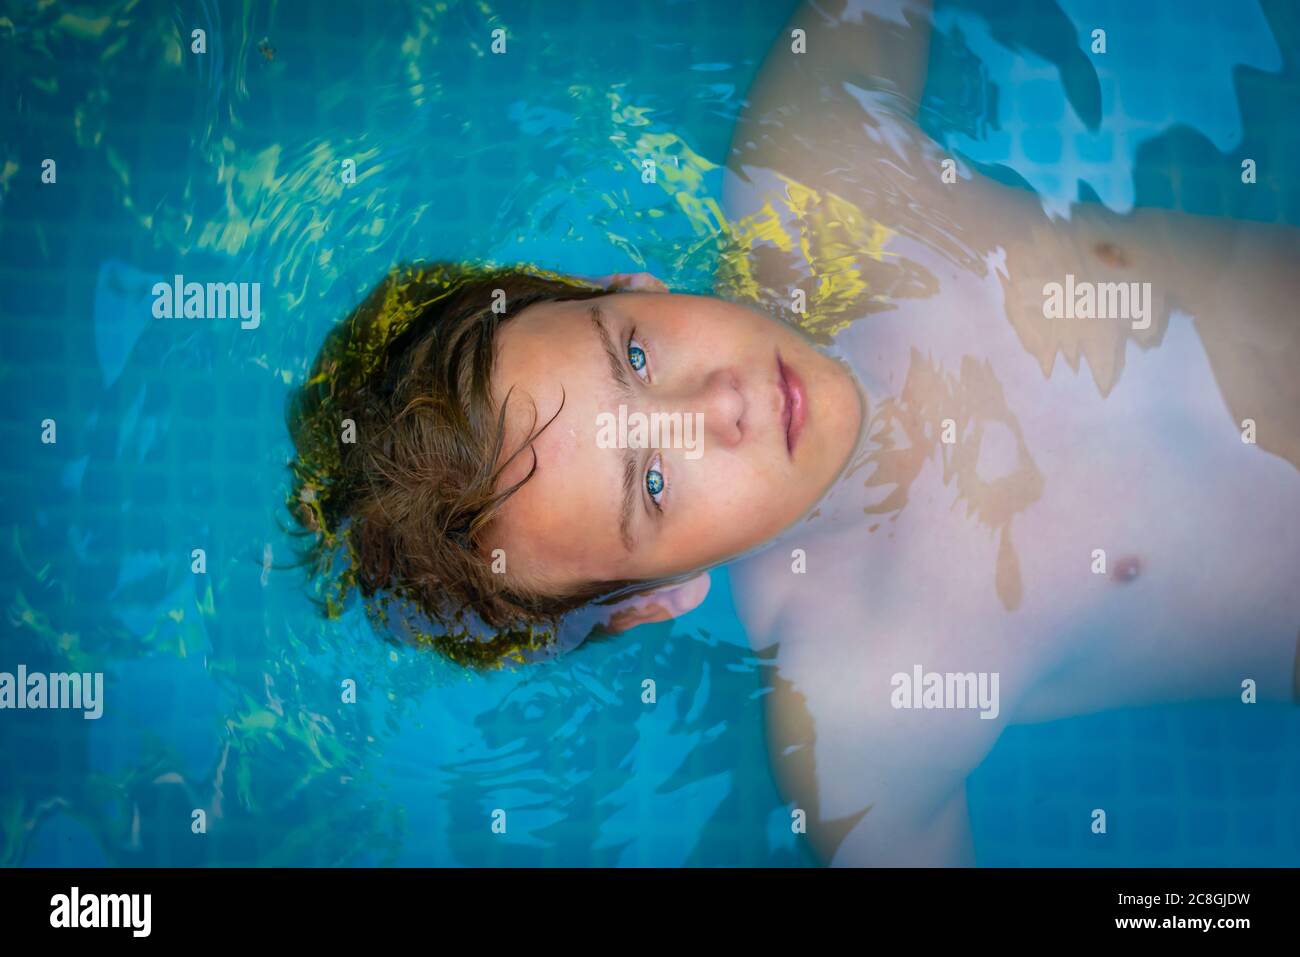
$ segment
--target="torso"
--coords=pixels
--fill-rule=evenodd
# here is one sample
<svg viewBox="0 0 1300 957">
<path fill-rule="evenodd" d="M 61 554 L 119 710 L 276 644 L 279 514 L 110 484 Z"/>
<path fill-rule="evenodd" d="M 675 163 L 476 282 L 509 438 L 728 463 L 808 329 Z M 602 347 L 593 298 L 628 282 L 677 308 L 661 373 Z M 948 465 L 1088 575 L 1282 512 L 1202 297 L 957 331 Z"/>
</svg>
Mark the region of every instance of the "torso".
<svg viewBox="0 0 1300 957">
<path fill-rule="evenodd" d="M 827 820 L 850 816 L 871 800 L 870 783 L 881 755 L 907 754 L 963 777 L 983 759 L 1008 721 L 1034 721 L 1159 700 L 1238 696 L 1243 678 L 1257 681 L 1261 698 L 1289 698 L 1300 611 L 1294 571 L 1300 567 L 1300 479 L 1291 464 L 1244 444 L 1222 404 L 1190 319 L 1175 314 L 1160 349 L 1130 354 L 1122 382 L 1104 399 L 1086 370 L 1060 369 L 1047 381 L 1007 336 L 990 335 L 913 337 L 921 359 L 911 371 L 929 368 L 930 393 L 970 412 L 972 424 L 952 447 L 935 443 L 908 462 L 907 504 L 879 515 L 867 513 L 899 485 L 866 488 L 872 465 L 845 481 L 830 528 L 795 529 L 771 549 L 732 571 L 737 605 L 755 648 L 771 654 L 769 721 L 774 757 L 801 737 L 814 753 L 813 769 L 782 775 L 789 792 Z M 890 711 L 891 675 L 924 671 L 998 673 L 1001 705 L 996 720 L 981 719 L 975 712 Z M 870 351 L 873 334 L 890 340 L 886 324 L 916 324 L 905 309 L 889 320 L 852 331 L 843 345 L 851 357 Z M 910 350 L 898 350 L 890 380 L 906 380 Z M 899 447 L 917 444 L 896 421 L 891 430 Z M 791 551 L 806 552 L 806 573 L 793 573 Z M 921 424 L 932 436 L 942 428 L 936 399 L 933 419 Z M 1100 574 L 1095 549 L 1105 551 L 1105 571 Z"/>
<path fill-rule="evenodd" d="M 836 819 L 851 820 L 910 760 L 960 780 L 984 758 L 1008 720 L 1035 721 L 1129 704 L 1241 693 L 1242 679 L 1255 679 L 1261 698 L 1289 698 L 1300 617 L 1300 475 L 1289 461 L 1246 443 L 1226 406 L 1191 316 L 1178 311 L 1160 317 L 1164 332 L 1144 349 L 1120 335 L 1105 366 L 1083 347 L 1075 369 L 1062 352 L 1044 375 L 1041 349 L 1027 348 L 1024 331 L 1037 319 L 1007 299 L 1007 288 L 993 268 L 981 276 L 955 268 L 911 242 L 900 251 L 919 260 L 940 280 L 937 296 L 907 299 L 842 331 L 835 345 L 866 381 L 876 384 L 873 413 L 888 403 L 895 413 L 820 516 L 732 571 L 738 607 L 755 648 L 772 655 L 768 703 L 772 753 L 785 789 L 812 811 L 814 829 Z M 898 711 L 890 706 L 891 675 L 925 671 L 999 673 L 1000 713 L 993 721 L 966 712 Z M 807 573 L 791 571 L 794 548 L 806 551 Z M 956 442 L 946 446 L 940 435 L 946 418 L 955 421 Z M 893 449 L 880 450 L 881 434 L 891 436 Z M 794 761 L 781 757 L 802 741 Z M 1106 553 L 1102 574 L 1094 550 Z"/>
</svg>

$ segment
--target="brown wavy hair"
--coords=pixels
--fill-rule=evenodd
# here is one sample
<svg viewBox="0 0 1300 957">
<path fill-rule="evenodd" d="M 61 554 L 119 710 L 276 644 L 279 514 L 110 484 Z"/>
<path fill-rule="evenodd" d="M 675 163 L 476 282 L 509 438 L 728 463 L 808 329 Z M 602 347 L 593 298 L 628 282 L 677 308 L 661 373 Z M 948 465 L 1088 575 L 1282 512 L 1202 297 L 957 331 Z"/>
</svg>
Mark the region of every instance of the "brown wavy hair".
<svg viewBox="0 0 1300 957">
<path fill-rule="evenodd" d="M 518 483 L 498 489 L 499 475 L 550 423 L 543 423 L 502 461 L 506 407 L 496 408 L 490 391 L 496 333 L 506 323 L 536 302 L 595 298 L 607 292 L 595 284 L 528 267 L 436 263 L 396 268 L 328 335 L 306 382 L 291 396 L 287 418 L 296 453 L 288 505 L 305 539 L 304 563 L 312 570 L 326 614 L 337 617 L 354 586 L 367 599 L 396 597 L 411 601 L 434 623 L 434 633 L 417 635 L 454 660 L 475 665 L 496 664 L 553 642 L 560 616 L 630 582 L 597 582 L 563 595 L 542 594 L 511 586 L 482 553 L 485 529 L 510 495 L 531 478 L 536 463 Z M 368 610 L 387 620 L 382 608 L 370 603 Z"/>
</svg>

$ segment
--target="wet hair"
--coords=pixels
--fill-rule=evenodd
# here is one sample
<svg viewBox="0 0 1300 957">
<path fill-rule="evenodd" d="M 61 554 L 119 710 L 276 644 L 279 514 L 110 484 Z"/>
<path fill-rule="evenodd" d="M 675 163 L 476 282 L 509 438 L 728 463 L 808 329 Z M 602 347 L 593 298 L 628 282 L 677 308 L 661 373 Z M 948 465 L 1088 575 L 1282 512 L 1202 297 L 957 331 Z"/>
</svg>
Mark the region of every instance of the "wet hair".
<svg viewBox="0 0 1300 957">
<path fill-rule="evenodd" d="M 327 337 L 307 380 L 290 398 L 287 420 L 295 448 L 288 504 L 305 542 L 301 557 L 312 572 L 325 613 L 337 617 L 354 587 L 365 599 L 408 599 L 435 627 L 416 637 L 459 663 L 496 665 L 554 641 L 561 616 L 629 583 L 597 582 L 557 595 L 527 590 L 492 572 L 492 558 L 483 554 L 486 530 L 505 501 L 534 474 L 536 463 L 530 444 L 550 422 L 541 423 L 519 447 L 503 457 L 506 408 L 496 408 L 491 391 L 495 336 L 503 325 L 536 302 L 595 298 L 607 292 L 595 284 L 533 268 L 437 263 L 395 268 Z M 498 489 L 500 474 L 519 456 L 532 454 L 533 465 L 519 482 Z M 370 601 L 367 610 L 387 620 L 383 606 Z"/>
</svg>

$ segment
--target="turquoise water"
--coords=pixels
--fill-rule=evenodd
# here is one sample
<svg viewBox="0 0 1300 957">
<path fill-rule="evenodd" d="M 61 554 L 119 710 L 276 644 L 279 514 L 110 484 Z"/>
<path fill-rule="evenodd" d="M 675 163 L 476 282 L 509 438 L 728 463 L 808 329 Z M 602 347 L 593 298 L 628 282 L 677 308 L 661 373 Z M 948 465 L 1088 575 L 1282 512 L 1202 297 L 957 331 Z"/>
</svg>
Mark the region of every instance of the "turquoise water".
<svg viewBox="0 0 1300 957">
<path fill-rule="evenodd" d="M 772 779 L 761 722 L 762 664 L 748 651 L 721 575 L 704 606 L 683 621 L 588 645 L 545 666 L 478 676 L 378 637 L 358 605 L 333 623 L 318 616 L 294 567 L 282 509 L 290 451 L 283 406 L 329 329 L 394 262 L 422 258 L 525 260 L 584 275 L 647 268 L 681 290 L 708 291 L 718 247 L 700 201 L 718 196 L 730 133 L 743 96 L 793 4 L 575 3 L 548 17 L 533 3 L 341 4 L 119 3 L 85 14 L 19 5 L 0 15 L 0 292 L 5 459 L 0 477 L 0 669 L 104 671 L 107 701 L 97 722 L 63 711 L 0 712 L 0 864 L 812 865 Z M 922 119 L 931 135 L 993 175 L 1038 191 L 1050 209 L 1081 201 L 1177 208 L 1300 225 L 1300 193 L 1284 177 L 1296 150 L 1297 16 L 1282 4 L 1022 4 L 940 3 Z M 1300 864 L 1300 709 L 1184 705 L 1011 728 L 968 785 L 979 864 Z M 261 282 L 261 324 L 152 319 L 150 287 L 179 273 L 194 281 Z M 1228 192 L 1211 185 L 1244 154 L 1258 159 L 1258 188 Z M 1113 823 L 1106 841 L 1085 841 L 1073 820 L 1102 805 Z M 1095 22 L 1109 28 L 1106 60 L 1080 55 Z M 639 159 L 657 159 L 659 184 L 641 183 Z M 495 27 L 507 29 L 507 55 L 489 52 Z M 641 704 L 643 679 L 656 679 L 658 704 Z M 508 833 L 492 834 L 490 814 L 507 809 Z M 44 158 L 57 160 L 55 184 L 39 182 Z M 206 30 L 206 53 L 190 52 L 192 29 Z M 42 420 L 56 420 L 57 443 L 41 443 Z M 193 809 L 206 811 L 207 834 L 191 833 Z M 206 550 L 206 573 L 192 573 L 193 548 Z M 356 183 L 340 181 L 343 160 L 356 161 Z M 356 704 L 341 701 L 345 680 L 357 683 Z"/>
</svg>

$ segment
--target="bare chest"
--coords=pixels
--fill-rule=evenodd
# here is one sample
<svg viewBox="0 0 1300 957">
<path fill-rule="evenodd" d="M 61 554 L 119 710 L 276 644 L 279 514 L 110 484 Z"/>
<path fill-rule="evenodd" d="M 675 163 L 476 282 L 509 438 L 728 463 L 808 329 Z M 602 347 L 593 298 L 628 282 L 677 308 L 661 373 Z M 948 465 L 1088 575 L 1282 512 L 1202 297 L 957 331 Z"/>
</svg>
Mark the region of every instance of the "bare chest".
<svg viewBox="0 0 1300 957">
<path fill-rule="evenodd" d="M 1004 714 L 1042 716 L 1042 683 L 1066 667 L 1099 686 L 1107 668 L 1130 661 L 1135 673 L 1120 681 L 1135 698 L 1142 692 L 1140 670 L 1176 656 L 1186 669 L 1252 664 L 1280 671 L 1300 623 L 1293 578 L 1300 559 L 1300 484 L 1293 466 L 1249 444 L 1226 410 L 1190 320 L 1176 315 L 1157 349 L 1129 349 L 1122 374 L 1103 395 L 1086 363 L 1073 370 L 1064 361 L 1046 377 L 1010 336 L 924 335 L 924 325 L 912 321 L 906 361 L 874 366 L 870 374 L 891 388 L 876 406 L 872 447 L 848 481 L 858 497 L 851 509 L 841 501 L 833 532 L 793 535 L 738 577 L 737 598 L 754 627 L 756 644 L 779 645 L 777 662 L 815 709 L 854 708 L 866 686 L 878 697 L 897 673 L 998 673 Z M 1273 629 L 1278 639 L 1263 652 L 1224 644 L 1232 629 Z M 1105 696 L 1085 689 L 1073 701 L 1054 700 L 1055 712 L 1085 710 Z M 1200 688 L 1188 673 L 1180 687 Z M 879 337 L 901 333 L 877 327 Z"/>
</svg>

